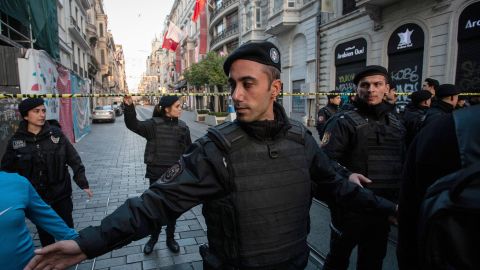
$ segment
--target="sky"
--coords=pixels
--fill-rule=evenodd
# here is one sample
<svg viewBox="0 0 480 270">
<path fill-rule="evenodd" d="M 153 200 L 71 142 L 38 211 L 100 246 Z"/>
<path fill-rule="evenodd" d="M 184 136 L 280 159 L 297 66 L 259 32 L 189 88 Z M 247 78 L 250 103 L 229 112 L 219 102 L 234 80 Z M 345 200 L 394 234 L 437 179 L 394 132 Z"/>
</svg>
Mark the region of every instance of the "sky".
<svg viewBox="0 0 480 270">
<path fill-rule="evenodd" d="M 128 87 L 130 92 L 135 92 L 141 77 L 142 73 L 146 71 L 146 60 L 151 51 L 151 43 L 156 36 L 160 39 L 163 29 L 166 16 L 170 13 L 174 0 L 136 0 L 132 1 L 116 0 L 104 0 L 104 10 L 108 17 L 108 29 L 112 32 L 115 43 L 123 46 L 125 60 L 127 81 Z"/>
</svg>

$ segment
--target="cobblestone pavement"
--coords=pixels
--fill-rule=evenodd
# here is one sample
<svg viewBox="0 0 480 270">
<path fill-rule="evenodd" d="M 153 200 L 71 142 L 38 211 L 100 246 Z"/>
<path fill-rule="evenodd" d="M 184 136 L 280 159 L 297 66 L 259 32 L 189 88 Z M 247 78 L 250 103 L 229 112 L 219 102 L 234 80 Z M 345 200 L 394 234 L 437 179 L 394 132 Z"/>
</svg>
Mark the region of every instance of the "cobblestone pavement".
<svg viewBox="0 0 480 270">
<path fill-rule="evenodd" d="M 90 225 L 97 226 L 104 217 L 112 212 L 128 198 L 138 196 L 148 187 L 148 179 L 144 178 L 146 168 L 143 162 L 143 156 L 146 140 L 126 129 L 122 116 L 117 118 L 115 123 L 93 124 L 91 132 L 75 145 L 86 168 L 87 177 L 95 196 L 88 201 L 87 195 L 74 184 L 73 200 L 74 204 L 74 210 L 73 215 L 76 229 L 80 230 Z M 197 206 L 184 214 L 177 220 L 175 237 L 180 246 L 180 251 L 177 255 L 166 249 L 164 229 L 153 253 L 149 255 L 143 255 L 144 244 L 148 241 L 148 237 L 131 243 L 124 247 L 110 252 L 94 259 L 86 261 L 70 269 L 95 269 L 126 270 L 157 269 L 172 270 L 195 269 L 202 269 L 201 257 L 198 251 L 198 245 L 207 242 L 205 222 L 201 213 L 201 206 Z M 193 121 L 193 113 L 186 111 L 182 116 L 190 128 L 193 140 L 204 134 L 208 126 Z M 145 106 L 137 108 L 139 118 L 143 119 L 151 117 L 152 107 Z M 38 238 L 35 234 L 35 244 L 39 246 Z M 317 269 L 312 264 L 306 269 Z M 28 226 L 34 231 L 32 225 Z"/>
</svg>

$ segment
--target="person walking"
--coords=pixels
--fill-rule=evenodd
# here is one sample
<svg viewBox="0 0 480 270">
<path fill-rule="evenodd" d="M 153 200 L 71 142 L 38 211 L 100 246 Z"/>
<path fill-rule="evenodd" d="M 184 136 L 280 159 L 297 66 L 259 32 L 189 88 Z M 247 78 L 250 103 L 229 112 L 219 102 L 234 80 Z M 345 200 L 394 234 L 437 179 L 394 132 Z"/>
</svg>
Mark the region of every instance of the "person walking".
<svg viewBox="0 0 480 270">
<path fill-rule="evenodd" d="M 173 166 L 139 198 L 131 198 L 103 220 L 100 226 L 87 228 L 79 232 L 80 236 L 73 241 L 64 241 L 36 251 L 37 255 L 25 269 L 55 268 L 61 269 L 88 258 L 92 258 L 140 238 L 191 208 L 202 203 L 207 230 L 208 245 L 202 245 L 199 250 L 203 258 L 203 269 L 293 269 L 305 269 L 309 256 L 307 239 L 312 191 L 312 184 L 315 183 L 315 193 L 323 200 L 361 211 L 370 211 L 384 217 L 395 214 L 395 205 L 387 200 L 377 197 L 368 190 L 361 187 L 359 177 L 352 175 L 347 179 L 345 175 L 337 174 L 308 129 L 299 122 L 289 119 L 283 108 L 276 100 L 282 89 L 280 55 L 276 46 L 269 42 L 252 42 L 239 47 L 226 59 L 224 66 L 236 111 L 237 119 L 209 129 L 206 135 L 197 140 Z"/>
<path fill-rule="evenodd" d="M 137 120 L 136 113 L 132 98 L 128 96 L 124 98 L 124 120 L 128 129 L 147 139 L 147 143 L 145 148 L 144 161 L 147 166 L 147 169 L 145 177 L 149 179 L 150 185 L 156 182 L 167 170 L 171 166 L 179 159 L 187 147 L 191 145 L 191 139 L 189 129 L 185 122 L 179 119 L 182 112 L 181 104 L 178 96 L 163 96 L 157 106 L 155 106 L 152 117 L 145 121 L 141 121 Z M 166 246 L 173 252 L 178 253 L 180 248 L 177 242 L 174 238 L 176 220 L 172 219 L 167 225 L 166 232 Z M 151 238 L 145 245 L 143 250 L 146 255 L 152 252 L 161 232 L 160 228 L 151 234 Z"/>
<path fill-rule="evenodd" d="M 316 128 L 318 132 L 319 137 L 320 141 L 322 139 L 326 123 L 330 117 L 336 113 L 339 109 L 341 102 L 340 92 L 335 90 L 331 90 L 333 91 L 330 91 L 328 95 L 327 94 L 328 101 L 327 105 L 320 109 L 317 114 L 317 121 Z"/>
<path fill-rule="evenodd" d="M 366 66 L 355 75 L 354 82 L 357 86 L 357 97 L 353 104 L 353 110 L 340 112 L 333 116 L 327 124 L 321 146 L 325 154 L 345 167 L 349 171 L 366 176 L 373 182 L 367 186 L 377 195 L 384 197 L 392 201 L 397 201 L 401 168 L 403 160 L 405 130 L 397 114 L 392 111 L 391 105 L 384 101 L 384 97 L 390 90 L 388 72 L 383 66 Z M 357 270 L 381 270 L 386 251 L 388 236 L 390 229 L 390 221 L 384 216 L 372 216 L 368 214 L 355 212 L 337 205 L 329 205 L 332 216 L 330 250 L 325 261 L 324 270 L 337 269 L 347 269 L 349 265 L 349 258 L 354 247 L 358 245 Z"/>
<path fill-rule="evenodd" d="M 1 181 L 0 190 L 0 240 L 2 244 L 0 247 L 0 263 L 2 269 L 17 270 L 23 269 L 34 255 L 34 246 L 33 239 L 24 220 L 27 218 L 39 227 L 40 227 L 58 240 L 64 240 L 78 238 L 78 233 L 73 229 L 68 227 L 55 211 L 43 201 L 27 179 L 15 173 L 8 173 L 4 171 L 0 171 L 0 177 Z"/>
<path fill-rule="evenodd" d="M 23 118 L 18 129 L 8 142 L 6 151 L 1 162 L 1 169 L 8 172 L 16 172 L 28 179 L 40 196 L 65 222 L 70 228 L 74 228 L 72 213 L 73 209 L 71 180 L 68 166 L 72 169 L 74 182 L 91 198 L 93 194 L 89 187 L 89 184 L 85 175 L 85 168 L 78 153 L 59 127 L 49 124 L 46 120 L 46 109 L 43 98 L 28 98 L 19 103 L 19 111 Z M 40 227 L 36 226 L 42 246 L 48 245 L 55 242 L 54 238 Z"/>
</svg>

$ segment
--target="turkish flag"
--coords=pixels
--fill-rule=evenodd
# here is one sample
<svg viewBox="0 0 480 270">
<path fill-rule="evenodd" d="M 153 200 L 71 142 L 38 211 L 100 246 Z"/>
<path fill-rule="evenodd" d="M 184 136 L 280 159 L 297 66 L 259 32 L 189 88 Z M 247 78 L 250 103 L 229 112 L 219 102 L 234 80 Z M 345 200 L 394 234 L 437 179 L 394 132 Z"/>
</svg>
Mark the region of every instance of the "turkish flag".
<svg viewBox="0 0 480 270">
<path fill-rule="evenodd" d="M 167 38 L 168 32 L 169 31 L 165 32 L 164 39 L 163 38 L 162 48 L 164 48 L 168 50 L 175 51 L 179 43 L 172 40 L 173 39 Z"/>
<path fill-rule="evenodd" d="M 204 9 L 206 2 L 205 0 L 196 0 L 195 6 L 194 8 L 194 12 L 192 16 L 192 21 L 195 22 L 196 22 L 202 10 Z"/>
</svg>

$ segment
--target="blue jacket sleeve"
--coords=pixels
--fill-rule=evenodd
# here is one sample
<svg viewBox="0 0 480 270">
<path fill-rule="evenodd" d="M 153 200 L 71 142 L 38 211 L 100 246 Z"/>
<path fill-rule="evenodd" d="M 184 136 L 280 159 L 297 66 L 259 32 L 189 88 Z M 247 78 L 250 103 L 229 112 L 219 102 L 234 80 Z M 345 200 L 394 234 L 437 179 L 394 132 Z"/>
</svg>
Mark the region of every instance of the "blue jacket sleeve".
<svg viewBox="0 0 480 270">
<path fill-rule="evenodd" d="M 57 240 L 69 240 L 77 238 L 78 234 L 73 228 L 69 228 L 53 209 L 43 201 L 30 183 L 28 183 L 29 200 L 26 209 L 26 217 L 30 219 L 33 223 L 39 226 L 53 236 Z"/>
</svg>

